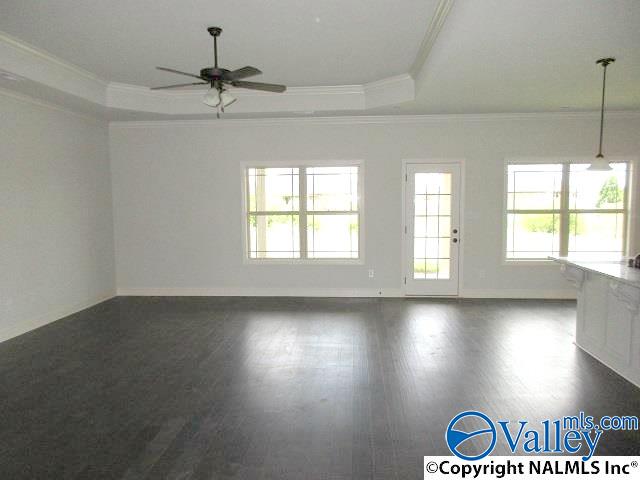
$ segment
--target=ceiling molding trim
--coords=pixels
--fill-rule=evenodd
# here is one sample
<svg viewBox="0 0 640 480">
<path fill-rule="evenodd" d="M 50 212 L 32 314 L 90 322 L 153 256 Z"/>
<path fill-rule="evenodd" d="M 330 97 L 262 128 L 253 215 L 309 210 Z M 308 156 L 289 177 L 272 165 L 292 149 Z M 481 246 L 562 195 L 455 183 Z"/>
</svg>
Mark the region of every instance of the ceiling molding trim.
<svg viewBox="0 0 640 480">
<path fill-rule="evenodd" d="M 364 85 L 343 85 L 316 87 L 289 87 L 286 92 L 278 94 L 242 89 L 230 89 L 239 101 L 233 105 L 233 113 L 311 112 L 360 110 L 411 101 L 415 99 L 415 83 L 409 74 L 403 74 L 368 83 Z M 112 82 L 108 85 L 106 107 L 170 115 L 195 115 L 212 113 L 211 108 L 203 104 L 202 100 L 205 90 L 161 91 L 138 86 Z"/>
<path fill-rule="evenodd" d="M 105 126 L 108 124 L 107 120 L 87 114 L 79 112 L 73 109 L 67 108 L 57 104 L 38 99 L 29 95 L 10 90 L 0 87 L 0 96 L 7 97 L 21 102 L 71 115 Z"/>
<path fill-rule="evenodd" d="M 126 91 L 140 95 L 144 95 L 156 98 L 197 98 L 205 93 L 206 89 L 176 90 L 152 90 L 147 87 L 115 82 L 109 82 L 107 89 L 115 92 Z M 331 94 L 363 94 L 363 86 L 359 85 L 341 85 L 339 86 L 288 87 L 286 91 L 278 96 L 291 96 L 296 95 L 303 96 L 308 95 Z M 228 90 L 233 92 L 234 96 L 245 98 L 252 97 L 274 97 L 273 93 L 254 90 L 249 90 L 231 87 Z"/>
<path fill-rule="evenodd" d="M 348 85 L 346 86 L 309 87 L 292 87 L 282 94 L 277 94 L 236 89 L 229 89 L 239 100 L 233 107 L 233 113 L 313 112 L 318 111 L 363 110 L 365 106 L 365 89 L 358 85 Z M 151 90 L 146 87 L 115 83 L 110 83 L 107 89 L 106 107 L 112 108 L 173 115 L 210 114 L 216 111 L 202 103 L 202 98 L 206 90 L 170 92 Z"/>
<path fill-rule="evenodd" d="M 426 62 L 429 55 L 436 41 L 438 36 L 446 21 L 447 17 L 453 6 L 455 0 L 440 0 L 435 10 L 434 14 L 427 30 L 419 48 L 415 59 L 408 73 L 414 78 L 418 76 Z"/>
<path fill-rule="evenodd" d="M 102 105 L 105 103 L 107 82 L 95 75 L 48 53 L 27 44 L 0 31 L 0 58 L 2 58 L 2 69 L 19 77 L 25 78 Z"/>
<path fill-rule="evenodd" d="M 415 98 L 415 84 L 413 78 L 408 74 L 404 74 L 368 83 L 363 86 L 365 98 L 365 109 L 389 105 L 393 105 L 414 100 Z"/>
<path fill-rule="evenodd" d="M 96 81 L 106 85 L 108 82 L 102 79 L 98 76 L 89 71 L 82 68 L 74 64 L 68 62 L 43 50 L 37 48 L 4 32 L 0 32 L 0 42 L 11 46 L 16 49 L 21 50 L 33 56 L 36 56 L 47 62 L 69 70 L 90 80 Z"/>
<path fill-rule="evenodd" d="M 231 119 L 227 118 L 215 119 L 198 119 L 135 121 L 113 121 L 109 123 L 110 128 L 139 128 L 162 127 L 191 126 L 246 126 L 250 125 L 261 126 L 312 124 L 319 125 L 347 125 L 370 124 L 384 125 L 395 124 L 436 124 L 448 122 L 490 122 L 510 120 L 574 120 L 578 119 L 587 120 L 599 119 L 599 112 L 556 112 L 522 113 L 459 114 L 409 115 L 349 116 L 319 117 L 250 118 L 244 119 Z M 640 111 L 610 111 L 606 113 L 609 119 L 634 120 L 640 120 Z"/>
<path fill-rule="evenodd" d="M 413 78 L 407 74 L 403 74 L 362 85 L 327 86 L 311 87 L 291 87 L 281 94 L 230 88 L 230 92 L 240 100 L 233 106 L 233 113 L 315 112 L 320 111 L 360 111 L 369 108 L 401 103 L 415 99 L 415 88 Z M 112 82 L 107 87 L 106 106 L 110 108 L 123 109 L 171 115 L 200 114 L 212 114 L 212 109 L 201 102 L 205 90 L 160 91 L 138 86 Z"/>
</svg>

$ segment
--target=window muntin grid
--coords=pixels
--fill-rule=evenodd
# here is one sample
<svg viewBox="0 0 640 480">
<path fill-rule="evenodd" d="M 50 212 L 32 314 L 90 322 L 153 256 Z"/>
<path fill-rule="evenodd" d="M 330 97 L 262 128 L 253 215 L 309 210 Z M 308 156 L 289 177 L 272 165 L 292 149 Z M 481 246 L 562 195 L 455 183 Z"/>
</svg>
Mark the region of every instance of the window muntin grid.
<svg viewBox="0 0 640 480">
<path fill-rule="evenodd" d="M 360 222 L 359 165 L 340 165 L 334 166 L 266 167 L 262 168 L 252 167 L 246 169 L 246 188 L 248 259 L 286 258 L 293 259 L 343 259 L 356 260 L 360 258 Z"/>
<path fill-rule="evenodd" d="M 625 162 L 612 163 L 612 170 L 608 172 L 596 172 L 587 170 L 589 164 L 573 163 L 550 163 L 528 164 L 513 163 L 507 165 L 506 216 L 506 229 L 505 256 L 507 260 L 546 260 L 548 256 L 573 255 L 591 259 L 609 259 L 623 256 L 626 250 L 626 243 L 629 163 Z"/>
<path fill-rule="evenodd" d="M 450 270 L 451 256 L 451 227 L 452 177 L 451 173 L 416 173 L 414 177 L 414 232 L 413 279 L 449 279 L 451 274 Z"/>
</svg>

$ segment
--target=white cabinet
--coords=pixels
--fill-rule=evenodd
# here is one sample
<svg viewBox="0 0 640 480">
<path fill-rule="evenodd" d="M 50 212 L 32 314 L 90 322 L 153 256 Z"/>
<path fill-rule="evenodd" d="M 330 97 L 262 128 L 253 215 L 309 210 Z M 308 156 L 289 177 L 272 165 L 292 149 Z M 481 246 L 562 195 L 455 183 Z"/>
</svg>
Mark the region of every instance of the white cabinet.
<svg viewBox="0 0 640 480">
<path fill-rule="evenodd" d="M 617 265 L 615 269 L 608 265 L 604 267 L 594 264 L 576 263 L 563 259 L 557 259 L 561 264 L 562 273 L 578 290 L 576 333 L 576 344 L 610 368 L 636 385 L 640 386 L 640 284 L 629 278 L 639 272 L 625 272 L 628 267 Z M 618 271 L 622 272 L 619 279 L 614 273 Z"/>
</svg>

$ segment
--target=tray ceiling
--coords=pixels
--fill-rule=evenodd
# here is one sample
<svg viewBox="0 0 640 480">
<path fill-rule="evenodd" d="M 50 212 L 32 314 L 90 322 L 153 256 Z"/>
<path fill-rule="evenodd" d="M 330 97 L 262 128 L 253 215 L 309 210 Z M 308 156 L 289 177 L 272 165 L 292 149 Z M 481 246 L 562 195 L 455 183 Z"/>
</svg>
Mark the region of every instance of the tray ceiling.
<svg viewBox="0 0 640 480">
<path fill-rule="evenodd" d="M 154 70 L 156 64 L 193 72 L 212 62 L 212 42 L 204 27 L 218 24 L 224 28 L 220 51 L 223 65 L 232 68 L 252 64 L 266 72 L 255 80 L 290 85 L 286 94 L 263 94 L 237 89 L 238 102 L 227 112 L 229 117 L 354 115 L 519 113 L 599 110 L 602 76 L 595 59 L 613 55 L 619 60 L 608 69 L 607 109 L 640 111 L 640 0 L 401 0 L 365 0 L 351 1 L 266 0 L 249 2 L 188 0 L 182 2 L 137 0 L 100 2 L 4 0 L 0 17 L 0 68 L 23 78 L 21 82 L 8 81 L 0 75 L 0 89 L 14 90 L 76 109 L 102 112 L 109 118 L 203 118 L 216 113 L 201 103 L 202 91 L 150 92 L 146 87 L 179 82 L 181 77 Z"/>
<path fill-rule="evenodd" d="M 317 86 L 363 84 L 407 72 L 415 58 L 437 4 L 435 0 L 404 0 L 397 2 L 386 0 L 267 0 L 244 2 L 233 0 L 120 0 L 79 2 L 75 0 L 3 0 L 0 18 L 0 30 L 87 70 L 108 81 L 147 86 L 168 84 L 181 78 L 154 70 L 156 64 L 194 72 L 212 63 L 213 42 L 205 27 L 212 25 L 223 26 L 220 48 L 222 64 L 232 69 L 253 64 L 263 71 L 260 81 L 282 83 L 292 86 Z"/>
</svg>

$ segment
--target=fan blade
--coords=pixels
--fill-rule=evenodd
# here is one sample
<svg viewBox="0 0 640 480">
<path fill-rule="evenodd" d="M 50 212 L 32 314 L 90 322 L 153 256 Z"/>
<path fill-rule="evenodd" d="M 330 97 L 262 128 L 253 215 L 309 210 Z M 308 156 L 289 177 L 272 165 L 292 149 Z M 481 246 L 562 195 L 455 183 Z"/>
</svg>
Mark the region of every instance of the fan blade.
<svg viewBox="0 0 640 480">
<path fill-rule="evenodd" d="M 204 80 L 206 80 L 198 75 L 180 71 L 174 69 L 163 67 L 156 67 L 156 69 L 169 72 L 184 75 Z"/>
<path fill-rule="evenodd" d="M 245 67 L 232 71 L 225 73 L 222 78 L 224 80 L 232 81 L 250 77 L 262 74 L 260 70 L 254 67 L 250 66 L 245 66 Z"/>
<path fill-rule="evenodd" d="M 209 83 L 207 82 L 198 82 L 194 83 L 178 84 L 173 85 L 157 87 L 152 87 L 149 89 L 153 90 L 170 89 L 174 88 L 187 87 L 199 85 L 209 85 Z"/>
<path fill-rule="evenodd" d="M 235 87 L 249 89 L 266 91 L 270 92 L 281 93 L 285 91 L 287 87 L 283 85 L 264 83 L 260 82 L 242 81 L 231 81 L 231 85 Z"/>
</svg>

